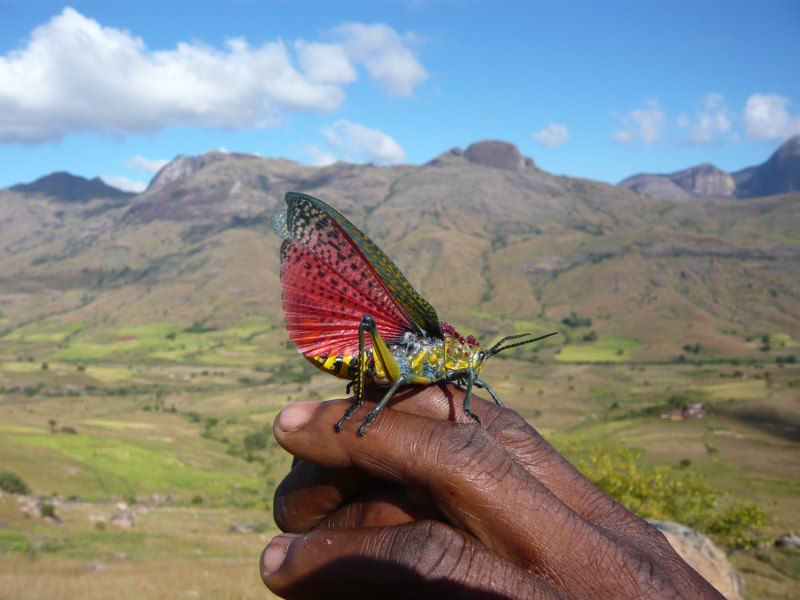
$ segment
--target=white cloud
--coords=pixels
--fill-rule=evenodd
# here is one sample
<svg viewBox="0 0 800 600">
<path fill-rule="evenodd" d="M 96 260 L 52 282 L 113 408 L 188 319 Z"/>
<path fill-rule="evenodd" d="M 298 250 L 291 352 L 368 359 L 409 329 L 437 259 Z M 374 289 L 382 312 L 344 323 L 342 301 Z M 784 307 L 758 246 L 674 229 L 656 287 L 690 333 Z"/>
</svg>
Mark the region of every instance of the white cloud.
<svg viewBox="0 0 800 600">
<path fill-rule="evenodd" d="M 787 107 L 792 103 L 788 98 L 775 94 L 765 94 L 755 93 L 748 98 L 742 113 L 747 135 L 758 140 L 781 139 L 800 133 L 800 116 L 790 114 Z"/>
<path fill-rule="evenodd" d="M 309 78 L 314 82 L 338 85 L 350 83 L 357 79 L 357 73 L 355 68 L 348 58 L 342 46 L 335 44 L 314 43 L 301 40 L 295 43 L 299 65 Z"/>
<path fill-rule="evenodd" d="M 338 152 L 348 161 L 371 162 L 379 164 L 392 164 L 401 162 L 405 155 L 404 151 L 394 139 L 378 129 L 371 129 L 359 124 L 352 123 L 346 120 L 339 120 L 321 131 L 331 147 Z"/>
<path fill-rule="evenodd" d="M 142 171 L 154 173 L 158 171 L 170 161 L 163 159 L 149 159 L 140 155 L 136 155 L 125 162 L 125 166 L 129 169 L 134 169 Z"/>
<path fill-rule="evenodd" d="M 546 128 L 533 134 L 532 137 L 537 140 L 543 145 L 547 147 L 557 147 L 566 144 L 570 138 L 567 127 L 564 124 L 550 123 Z"/>
<path fill-rule="evenodd" d="M 127 31 L 104 26 L 71 8 L 65 8 L 60 14 L 33 30 L 25 45 L 0 56 L 0 142 L 39 142 L 58 139 L 71 132 L 86 131 L 109 133 L 151 133 L 172 125 L 241 129 L 265 127 L 279 123 L 286 113 L 335 111 L 345 99 L 343 85 L 355 80 L 355 64 L 362 64 L 379 85 L 393 95 L 407 96 L 427 75 L 407 45 L 411 41 L 384 24 L 369 25 L 353 23 L 334 29 L 335 46 L 302 42 L 296 47 L 299 69 L 290 50 L 294 45 L 278 40 L 251 47 L 244 39 L 229 39 L 221 50 L 198 42 L 180 42 L 173 50 L 150 50 L 142 39 Z M 314 64 L 314 56 L 327 55 L 326 61 Z"/>
<path fill-rule="evenodd" d="M 331 152 L 325 151 L 314 145 L 308 145 L 307 152 L 311 159 L 311 163 L 316 166 L 322 167 L 334 164 L 338 160 L 335 154 Z"/>
<path fill-rule="evenodd" d="M 632 110 L 625 114 L 616 114 L 622 126 L 612 133 L 612 138 L 625 145 L 632 145 L 639 141 L 647 147 L 660 139 L 664 131 L 666 123 L 666 117 L 657 100 L 647 99 L 643 107 Z"/>
<path fill-rule="evenodd" d="M 102 175 L 101 178 L 106 184 L 117 188 L 123 191 L 139 193 L 145 190 L 148 184 L 145 182 L 133 180 L 125 176 L 119 175 Z"/>
<path fill-rule="evenodd" d="M 700 109 L 692 116 L 682 112 L 678 119 L 679 126 L 687 130 L 687 135 L 681 140 L 684 144 L 692 146 L 704 144 L 720 143 L 722 139 L 732 128 L 732 115 L 722 94 L 711 93 L 702 98 Z"/>
<path fill-rule="evenodd" d="M 338 27 L 333 30 L 334 35 L 338 40 L 347 56 L 353 61 L 364 65 L 369 74 L 391 95 L 399 97 L 409 97 L 415 87 L 427 79 L 428 74 L 409 47 L 415 40 L 409 35 L 401 36 L 389 26 L 381 23 L 375 24 L 349 23 Z"/>
</svg>

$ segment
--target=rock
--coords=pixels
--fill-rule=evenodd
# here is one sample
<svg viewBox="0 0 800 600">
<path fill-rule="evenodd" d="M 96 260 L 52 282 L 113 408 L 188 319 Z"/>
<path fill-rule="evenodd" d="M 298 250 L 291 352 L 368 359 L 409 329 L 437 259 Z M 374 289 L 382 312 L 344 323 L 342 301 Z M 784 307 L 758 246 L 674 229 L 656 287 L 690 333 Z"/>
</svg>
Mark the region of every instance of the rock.
<svg viewBox="0 0 800 600">
<path fill-rule="evenodd" d="M 700 165 L 669 174 L 640 174 L 629 177 L 620 182 L 619 186 L 624 186 L 654 198 L 675 199 L 708 198 L 732 197 L 736 190 L 736 184 L 733 177 L 708 162 Z"/>
<path fill-rule="evenodd" d="M 659 521 L 651 520 L 650 522 L 663 532 L 669 542 L 679 555 L 693 568 L 708 581 L 723 595 L 729 600 L 740 600 L 741 578 L 730 562 L 725 552 L 715 545 L 708 537 L 681 524 L 670 521 Z"/>
<path fill-rule="evenodd" d="M 704 163 L 694 167 L 674 173 L 669 177 L 674 183 L 694 196 L 720 198 L 734 196 L 736 185 L 733 177 L 710 163 Z"/>
<path fill-rule="evenodd" d="M 148 187 L 148 191 L 152 191 L 163 187 L 168 184 L 186 179 L 210 163 L 226 159 L 229 156 L 225 153 L 212 151 L 199 156 L 189 156 L 179 155 L 159 170 Z"/>
<path fill-rule="evenodd" d="M 45 497 L 38 495 L 18 495 L 17 498 L 18 507 L 22 512 L 31 517 L 41 518 L 48 522 L 55 523 L 60 523 L 60 519 L 56 511 L 56 506 L 60 506 L 63 503 L 61 497 Z"/>
<path fill-rule="evenodd" d="M 780 537 L 775 543 L 775 545 L 784 549 L 793 551 L 800 552 L 800 536 L 799 536 L 793 532 L 788 532 Z"/>
<path fill-rule="evenodd" d="M 235 524 L 231 524 L 229 527 L 229 533 L 260 533 L 267 529 L 267 525 L 264 523 L 251 522 L 246 522 Z"/>
<path fill-rule="evenodd" d="M 124 530 L 132 529 L 135 524 L 136 520 L 135 514 L 130 510 L 122 510 L 111 516 L 110 523 Z"/>
<path fill-rule="evenodd" d="M 466 150 L 464 154 L 465 158 L 471 162 L 482 165 L 497 168 L 516 171 L 521 169 L 524 164 L 522 157 L 517 147 L 511 143 L 500 141 L 487 140 L 471 144 Z"/>
</svg>

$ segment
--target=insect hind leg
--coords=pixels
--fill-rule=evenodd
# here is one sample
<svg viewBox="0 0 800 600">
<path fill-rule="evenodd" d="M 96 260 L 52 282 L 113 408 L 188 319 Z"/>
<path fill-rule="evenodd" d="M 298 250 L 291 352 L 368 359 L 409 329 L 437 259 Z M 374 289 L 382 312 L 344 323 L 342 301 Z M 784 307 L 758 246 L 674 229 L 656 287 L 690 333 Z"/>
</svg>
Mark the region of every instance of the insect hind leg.
<svg viewBox="0 0 800 600">
<path fill-rule="evenodd" d="M 402 384 L 405 383 L 405 379 L 401 377 L 395 381 L 375 408 L 369 413 L 361 424 L 357 432 L 357 436 L 364 436 L 367 428 L 375 419 L 382 410 L 388 403 L 393 395 Z"/>
<path fill-rule="evenodd" d="M 364 315 L 359 325 L 358 336 L 359 334 L 359 350 L 357 360 L 357 370 L 356 379 L 350 382 L 347 387 L 347 392 L 351 387 L 355 389 L 354 400 L 346 410 L 341 419 L 336 423 L 335 428 L 336 432 L 341 432 L 345 423 L 352 415 L 364 402 L 364 382 L 366 371 L 366 355 L 365 336 L 367 331 L 375 327 L 375 320 L 369 315 Z"/>
</svg>

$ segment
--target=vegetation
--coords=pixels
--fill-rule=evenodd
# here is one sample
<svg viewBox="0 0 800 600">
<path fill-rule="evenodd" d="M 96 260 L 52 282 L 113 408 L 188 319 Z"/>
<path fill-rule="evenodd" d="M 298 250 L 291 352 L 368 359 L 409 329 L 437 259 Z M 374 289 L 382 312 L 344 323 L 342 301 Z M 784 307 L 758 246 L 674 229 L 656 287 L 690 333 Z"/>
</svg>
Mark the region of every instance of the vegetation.
<svg viewBox="0 0 800 600">
<path fill-rule="evenodd" d="M 762 507 L 751 502 L 735 501 L 726 505 L 719 500 L 720 492 L 702 482 L 698 476 L 690 472 L 675 473 L 668 467 L 649 467 L 641 464 L 642 451 L 616 444 L 609 446 L 596 446 L 587 449 L 573 446 L 567 450 L 568 456 L 579 469 L 600 488 L 621 504 L 642 517 L 660 520 L 671 520 L 680 522 L 710 534 L 720 543 L 730 549 L 751 549 L 766 540 L 765 529 L 768 523 L 768 515 Z M 682 466 L 687 469 L 689 465 L 682 461 Z"/>
<path fill-rule="evenodd" d="M 27 484 L 16 474 L 6 471 L 0 471 L 0 490 L 4 491 L 11 494 L 17 494 L 26 495 L 31 493 L 31 491 Z"/>
</svg>

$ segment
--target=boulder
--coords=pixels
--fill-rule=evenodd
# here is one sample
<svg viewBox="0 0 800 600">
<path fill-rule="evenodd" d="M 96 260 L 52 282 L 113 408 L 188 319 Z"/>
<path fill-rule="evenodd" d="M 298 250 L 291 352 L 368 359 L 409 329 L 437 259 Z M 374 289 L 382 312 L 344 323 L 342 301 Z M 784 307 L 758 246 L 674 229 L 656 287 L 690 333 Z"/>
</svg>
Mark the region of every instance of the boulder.
<svg viewBox="0 0 800 600">
<path fill-rule="evenodd" d="M 788 532 L 780 537 L 774 544 L 778 547 L 796 552 L 800 552 L 800 536 L 799 536 L 793 532 Z"/>
<path fill-rule="evenodd" d="M 132 529 L 135 524 L 136 520 L 135 514 L 130 510 L 127 509 L 116 512 L 110 519 L 110 523 L 124 530 Z"/>
<path fill-rule="evenodd" d="M 464 154 L 465 158 L 471 162 L 490 167 L 515 171 L 520 170 L 525 163 L 517 147 L 510 143 L 501 141 L 487 140 L 471 144 L 466 150 Z"/>
<path fill-rule="evenodd" d="M 649 521 L 663 532 L 669 542 L 679 555 L 693 568 L 708 581 L 724 596 L 729 600 L 740 600 L 741 578 L 729 560 L 725 552 L 714 544 L 708 537 L 684 525 L 670 521 Z"/>
</svg>

